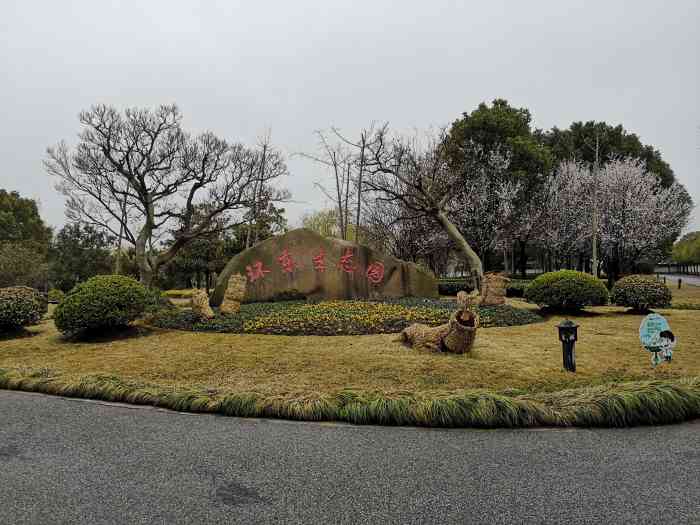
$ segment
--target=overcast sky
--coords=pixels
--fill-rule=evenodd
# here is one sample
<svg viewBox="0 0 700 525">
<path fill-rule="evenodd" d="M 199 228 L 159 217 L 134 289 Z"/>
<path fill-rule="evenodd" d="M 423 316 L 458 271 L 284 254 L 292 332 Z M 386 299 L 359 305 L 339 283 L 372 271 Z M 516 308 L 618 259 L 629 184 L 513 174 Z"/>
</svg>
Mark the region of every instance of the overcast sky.
<svg viewBox="0 0 700 525">
<path fill-rule="evenodd" d="M 374 121 L 389 121 L 392 127 L 423 129 L 447 124 L 484 101 L 505 97 L 512 105 L 530 108 L 536 128 L 567 127 L 574 120 L 604 120 L 638 134 L 643 142 L 656 145 L 695 200 L 700 204 L 700 125 L 699 94 L 700 10 L 696 0 L 666 2 L 605 0 L 449 2 L 445 1 L 220 1 L 58 1 L 0 0 L 0 152 L 3 162 L 0 186 L 40 200 L 42 216 L 53 225 L 63 224 L 63 202 L 42 166 L 46 147 L 62 139 L 75 143 L 78 111 L 98 102 L 122 108 L 176 102 L 184 113 L 184 127 L 195 132 L 209 129 L 230 140 L 251 143 L 269 127 L 274 143 L 287 153 L 316 151 L 315 130 L 335 125 L 350 133 Z M 297 226 L 302 213 L 328 206 L 314 184 L 325 176 L 306 159 L 289 159 L 291 176 L 284 182 L 299 203 L 288 205 L 290 223 Z M 691 228 L 700 229 L 700 212 L 696 209 Z"/>
</svg>

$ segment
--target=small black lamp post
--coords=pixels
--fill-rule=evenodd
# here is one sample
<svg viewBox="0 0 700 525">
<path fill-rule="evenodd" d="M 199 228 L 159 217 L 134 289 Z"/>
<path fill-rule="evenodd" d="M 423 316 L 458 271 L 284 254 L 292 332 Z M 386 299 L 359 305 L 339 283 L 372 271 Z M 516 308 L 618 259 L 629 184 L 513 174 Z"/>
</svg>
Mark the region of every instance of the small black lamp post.
<svg viewBox="0 0 700 525">
<path fill-rule="evenodd" d="M 561 322 L 558 326 L 559 338 L 562 343 L 563 357 L 563 365 L 566 370 L 572 372 L 576 372 L 575 349 L 575 344 L 577 340 L 577 333 L 578 325 L 572 321 L 567 319 Z"/>
</svg>

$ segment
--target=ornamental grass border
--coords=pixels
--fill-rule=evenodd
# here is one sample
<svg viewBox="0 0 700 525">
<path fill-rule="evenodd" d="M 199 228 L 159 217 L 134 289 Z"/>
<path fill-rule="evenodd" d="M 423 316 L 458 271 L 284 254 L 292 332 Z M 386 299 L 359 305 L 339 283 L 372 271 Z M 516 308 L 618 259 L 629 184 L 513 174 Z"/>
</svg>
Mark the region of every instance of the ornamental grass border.
<svg viewBox="0 0 700 525">
<path fill-rule="evenodd" d="M 700 417 L 700 376 L 677 380 L 616 383 L 547 393 L 510 396 L 485 390 L 479 390 L 416 396 L 404 394 L 389 397 L 367 392 L 342 391 L 332 395 L 311 395 L 306 398 L 291 400 L 264 396 L 251 392 L 221 394 L 205 389 L 168 388 L 152 385 L 125 382 L 115 376 L 85 376 L 71 382 L 52 377 L 48 370 L 33 370 L 0 369 L 0 388 L 70 397 L 153 406 L 184 412 L 208 413 L 239 417 L 276 418 L 303 421 L 333 421 L 357 424 L 451 428 L 519 428 L 548 426 L 565 427 L 625 427 L 676 423 Z"/>
</svg>

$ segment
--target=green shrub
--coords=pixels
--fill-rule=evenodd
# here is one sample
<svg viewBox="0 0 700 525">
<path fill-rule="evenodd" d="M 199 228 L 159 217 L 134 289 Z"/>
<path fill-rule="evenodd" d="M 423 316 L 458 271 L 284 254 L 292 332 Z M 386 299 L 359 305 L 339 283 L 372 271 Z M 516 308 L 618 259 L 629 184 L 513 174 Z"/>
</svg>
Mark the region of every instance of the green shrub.
<svg viewBox="0 0 700 525">
<path fill-rule="evenodd" d="M 663 283 L 658 281 L 653 277 L 646 275 L 631 275 L 621 279 L 616 282 L 611 295 L 611 302 L 619 306 L 629 307 L 639 311 L 647 311 L 651 308 L 657 307 L 666 307 L 670 306 L 672 298 L 671 290 Z"/>
<path fill-rule="evenodd" d="M 63 333 L 72 335 L 91 330 L 126 326 L 143 314 L 146 308 L 149 294 L 146 288 L 135 280 L 129 277 L 118 275 L 104 275 L 93 277 L 73 288 L 55 310 L 54 319 L 57 328 Z"/>
<path fill-rule="evenodd" d="M 59 289 L 51 289 L 48 293 L 48 302 L 56 304 L 61 302 L 65 295 L 63 291 Z"/>
<path fill-rule="evenodd" d="M 559 309 L 572 310 L 580 309 L 586 306 L 597 306 L 607 304 L 609 299 L 608 291 L 602 281 L 586 273 L 570 270 L 563 270 L 544 274 L 536 278 L 525 290 L 524 296 L 528 302 Z"/>
<path fill-rule="evenodd" d="M 146 290 L 146 303 L 144 312 L 148 314 L 153 314 L 162 310 L 168 310 L 176 308 L 174 304 L 170 300 L 160 289 L 153 287 L 148 287 Z"/>
<path fill-rule="evenodd" d="M 40 321 L 42 317 L 47 311 L 47 304 L 45 298 L 36 290 L 32 288 L 21 286 L 0 288 L 0 330 L 12 330 L 21 327 L 36 324 Z"/>
<path fill-rule="evenodd" d="M 473 290 L 472 284 L 467 283 L 466 279 L 446 279 L 438 281 L 438 291 L 439 295 L 448 296 L 456 296 L 459 291 L 465 291 L 469 293 Z"/>
<path fill-rule="evenodd" d="M 506 297 L 523 297 L 526 289 L 530 282 L 529 280 L 513 279 L 508 284 L 506 288 Z"/>
</svg>

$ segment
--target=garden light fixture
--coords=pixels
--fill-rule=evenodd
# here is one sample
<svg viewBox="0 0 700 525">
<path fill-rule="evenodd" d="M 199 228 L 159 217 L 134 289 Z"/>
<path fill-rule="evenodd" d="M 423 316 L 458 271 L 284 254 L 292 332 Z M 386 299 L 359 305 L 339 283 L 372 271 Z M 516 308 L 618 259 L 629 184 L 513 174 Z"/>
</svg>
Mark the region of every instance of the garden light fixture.
<svg viewBox="0 0 700 525">
<path fill-rule="evenodd" d="M 572 372 L 576 372 L 575 349 L 575 344 L 577 340 L 577 335 L 578 325 L 574 322 L 568 319 L 561 322 L 558 326 L 559 339 L 562 343 L 563 359 L 563 365 L 566 370 Z"/>
</svg>

